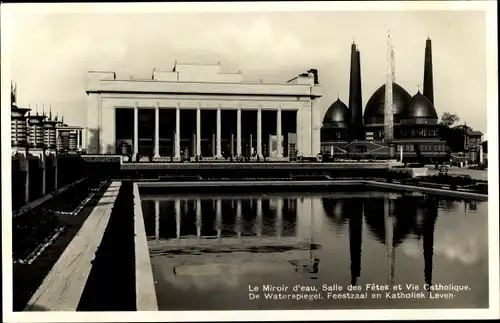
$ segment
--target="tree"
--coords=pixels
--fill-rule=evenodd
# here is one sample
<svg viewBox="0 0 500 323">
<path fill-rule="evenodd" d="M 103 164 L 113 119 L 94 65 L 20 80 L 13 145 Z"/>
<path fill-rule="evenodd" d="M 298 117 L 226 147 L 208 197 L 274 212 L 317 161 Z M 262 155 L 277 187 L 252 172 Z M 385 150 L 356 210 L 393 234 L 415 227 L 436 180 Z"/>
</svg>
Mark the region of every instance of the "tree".
<svg viewBox="0 0 500 323">
<path fill-rule="evenodd" d="M 460 118 L 455 114 L 447 112 L 444 112 L 442 115 L 441 119 L 441 123 L 447 126 L 447 127 L 451 127 L 452 126 L 460 120 Z"/>
</svg>

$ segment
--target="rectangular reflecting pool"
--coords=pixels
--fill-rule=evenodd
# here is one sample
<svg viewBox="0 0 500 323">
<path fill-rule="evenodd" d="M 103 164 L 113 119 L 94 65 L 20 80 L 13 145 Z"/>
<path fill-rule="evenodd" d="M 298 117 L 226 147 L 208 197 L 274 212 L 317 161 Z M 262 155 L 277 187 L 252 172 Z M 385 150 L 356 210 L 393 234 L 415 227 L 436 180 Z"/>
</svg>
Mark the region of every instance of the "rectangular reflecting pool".
<svg viewBox="0 0 500 323">
<path fill-rule="evenodd" d="M 368 191 L 364 192 L 247 194 L 165 195 L 141 194 L 142 206 L 159 310 L 244 310 L 381 308 L 488 308 L 488 245 L 487 228 L 488 202 L 448 199 L 441 197 L 411 193 L 389 193 Z"/>
</svg>

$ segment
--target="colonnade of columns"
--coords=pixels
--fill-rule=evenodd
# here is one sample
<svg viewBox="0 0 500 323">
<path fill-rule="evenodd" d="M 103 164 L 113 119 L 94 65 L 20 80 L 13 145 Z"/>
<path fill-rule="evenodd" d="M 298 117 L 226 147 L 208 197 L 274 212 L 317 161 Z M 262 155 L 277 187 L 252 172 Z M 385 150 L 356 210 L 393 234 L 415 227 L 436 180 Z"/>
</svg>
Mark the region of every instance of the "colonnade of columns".
<svg viewBox="0 0 500 323">
<path fill-rule="evenodd" d="M 174 143 L 174 158 L 180 158 L 181 151 L 180 138 L 181 125 L 180 122 L 180 103 L 176 108 L 175 134 Z M 222 108 L 219 106 L 216 111 L 216 145 L 215 158 L 222 158 L 221 118 Z M 202 108 L 199 104 L 196 110 L 196 130 L 195 134 L 196 140 L 196 156 L 201 156 L 201 112 Z M 138 102 L 134 103 L 134 126 L 133 155 L 135 156 L 139 151 L 138 110 L 139 112 Z M 282 136 L 282 127 L 281 108 L 277 109 L 277 157 L 283 157 Z M 262 158 L 262 110 L 259 106 L 257 110 L 257 155 Z M 159 103 L 155 104 L 155 121 L 154 156 L 156 158 L 160 157 L 159 142 Z M 236 156 L 242 156 L 241 126 L 241 114 L 242 110 L 240 106 L 237 111 Z"/>
<path fill-rule="evenodd" d="M 213 200 L 216 217 L 215 222 L 215 228 L 217 232 L 217 238 L 219 241 L 222 237 L 222 227 L 223 223 L 222 218 L 222 200 L 220 199 Z M 263 216 L 262 199 L 260 198 L 256 200 L 256 220 L 255 231 L 258 238 L 262 237 Z M 278 199 L 276 210 L 276 229 L 277 237 L 281 239 L 283 236 L 283 201 Z M 196 233 L 197 239 L 201 239 L 201 229 L 203 225 L 202 220 L 202 214 L 201 199 L 196 199 L 195 210 L 196 218 L 195 222 L 196 226 Z M 236 217 L 235 226 L 237 237 L 241 239 L 242 223 L 242 200 L 235 200 Z M 175 217 L 176 225 L 176 239 L 181 239 L 181 200 L 177 198 L 174 202 Z M 160 227 L 160 201 L 156 199 L 154 203 L 155 223 L 155 240 L 159 240 L 160 233 L 159 229 Z"/>
</svg>

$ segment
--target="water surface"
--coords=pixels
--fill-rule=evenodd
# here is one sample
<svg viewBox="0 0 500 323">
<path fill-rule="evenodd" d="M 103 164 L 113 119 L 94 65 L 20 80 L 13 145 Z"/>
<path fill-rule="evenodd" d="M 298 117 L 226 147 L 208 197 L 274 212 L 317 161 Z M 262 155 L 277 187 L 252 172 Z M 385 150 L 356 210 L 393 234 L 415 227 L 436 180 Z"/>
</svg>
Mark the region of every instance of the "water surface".
<svg viewBox="0 0 500 323">
<path fill-rule="evenodd" d="M 266 195 L 204 195 L 164 196 L 142 195 L 142 204 L 159 306 L 159 310 L 225 310 L 292 309 L 391 308 L 469 308 L 488 307 L 488 273 L 487 202 L 454 200 L 430 195 L 374 192 L 301 194 L 285 193 Z M 405 298 L 398 298 L 383 291 L 367 291 L 367 284 L 376 284 L 375 288 L 387 286 L 391 290 L 401 285 Z M 431 285 L 437 288 L 451 284 L 458 289 L 467 285 L 468 291 L 425 291 L 424 287 Z M 313 300 L 296 300 L 297 295 L 308 296 Z M 358 291 L 346 291 L 352 285 L 362 289 Z M 293 290 L 295 286 L 302 286 L 303 292 Z M 364 295 L 369 298 L 358 299 Z"/>
</svg>

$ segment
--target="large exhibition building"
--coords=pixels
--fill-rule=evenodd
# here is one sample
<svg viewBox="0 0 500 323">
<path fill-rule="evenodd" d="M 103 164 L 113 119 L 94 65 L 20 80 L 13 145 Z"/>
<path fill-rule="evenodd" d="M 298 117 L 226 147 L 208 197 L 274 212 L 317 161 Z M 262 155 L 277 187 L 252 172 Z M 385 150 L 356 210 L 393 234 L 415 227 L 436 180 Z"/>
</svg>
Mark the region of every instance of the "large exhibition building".
<svg viewBox="0 0 500 323">
<path fill-rule="evenodd" d="M 278 158 L 287 157 L 290 151 L 298 151 L 304 156 L 316 156 L 320 151 L 320 132 L 322 116 L 316 107 L 318 95 L 317 70 L 310 70 L 282 84 L 272 83 L 251 83 L 242 81 L 242 73 L 221 73 L 219 64 L 212 65 L 176 64 L 171 72 L 154 70 L 151 79 L 117 79 L 115 72 L 89 72 L 88 97 L 87 152 L 91 154 L 122 153 L 126 150 L 134 155 L 179 158 L 185 155 L 222 158 L 230 156 L 266 155 Z"/>
<path fill-rule="evenodd" d="M 399 158 L 404 152 L 405 158 L 441 159 L 446 156 L 446 143 L 439 138 L 438 116 L 434 105 L 431 42 L 429 38 L 426 42 L 423 94 L 419 92 L 413 96 L 395 82 L 394 55 L 391 42 L 388 64 L 388 79 L 369 99 L 363 113 L 362 106 L 360 53 L 356 45 L 352 44 L 349 106 L 337 99 L 324 114 L 318 103 L 321 96 L 317 69 L 311 69 L 284 83 L 245 82 L 241 73 L 222 73 L 220 64 L 204 65 L 176 63 L 171 71 L 154 70 L 150 79 L 118 79 L 115 72 L 89 71 L 87 90 L 88 97 L 86 146 L 88 154 L 123 154 L 156 159 L 200 156 L 219 159 L 242 156 L 257 156 L 280 160 L 295 155 L 310 157 L 325 155 L 340 158 L 357 154 L 372 158 Z M 393 101 L 385 100 L 387 93 L 392 94 Z"/>
</svg>

